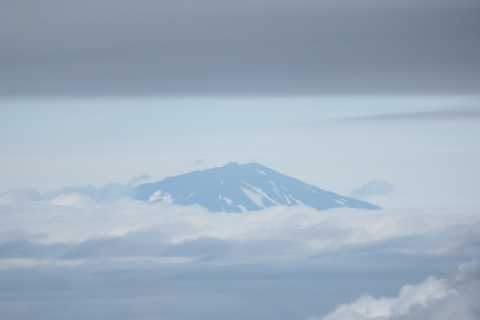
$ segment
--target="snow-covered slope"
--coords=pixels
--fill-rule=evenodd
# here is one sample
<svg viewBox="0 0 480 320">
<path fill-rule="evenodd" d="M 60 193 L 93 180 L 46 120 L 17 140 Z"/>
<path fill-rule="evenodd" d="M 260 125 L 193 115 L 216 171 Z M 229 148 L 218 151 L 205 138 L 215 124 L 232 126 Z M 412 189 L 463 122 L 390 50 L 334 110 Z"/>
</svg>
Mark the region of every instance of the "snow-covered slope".
<svg viewBox="0 0 480 320">
<path fill-rule="evenodd" d="M 196 171 L 173 177 L 168 177 L 159 182 L 139 185 L 135 189 L 137 200 L 160 201 L 183 205 L 199 204 L 207 208 L 211 211 L 241 212 L 257 210 L 277 205 L 306 205 L 321 210 L 339 207 L 344 207 L 368 209 L 380 209 L 378 206 L 323 190 L 282 174 L 256 163 L 252 163 L 240 165 L 232 161 L 223 167 L 218 167 L 201 171 Z"/>
</svg>

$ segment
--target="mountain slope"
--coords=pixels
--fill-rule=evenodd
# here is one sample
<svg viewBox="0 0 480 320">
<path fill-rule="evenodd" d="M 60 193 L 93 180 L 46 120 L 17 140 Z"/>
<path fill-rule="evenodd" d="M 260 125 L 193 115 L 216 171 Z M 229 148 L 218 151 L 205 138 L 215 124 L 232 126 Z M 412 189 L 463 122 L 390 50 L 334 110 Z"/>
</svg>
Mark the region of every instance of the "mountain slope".
<svg viewBox="0 0 480 320">
<path fill-rule="evenodd" d="M 258 210 L 277 205 L 306 205 L 321 210 L 340 207 L 344 207 L 368 209 L 380 209 L 378 206 L 323 190 L 282 174 L 256 163 L 252 163 L 240 165 L 232 161 L 223 167 L 218 167 L 201 171 L 196 171 L 173 177 L 168 177 L 158 182 L 139 185 L 135 189 L 135 197 L 140 200 L 159 201 L 183 205 L 199 204 L 207 208 L 211 211 L 241 212 Z"/>
</svg>

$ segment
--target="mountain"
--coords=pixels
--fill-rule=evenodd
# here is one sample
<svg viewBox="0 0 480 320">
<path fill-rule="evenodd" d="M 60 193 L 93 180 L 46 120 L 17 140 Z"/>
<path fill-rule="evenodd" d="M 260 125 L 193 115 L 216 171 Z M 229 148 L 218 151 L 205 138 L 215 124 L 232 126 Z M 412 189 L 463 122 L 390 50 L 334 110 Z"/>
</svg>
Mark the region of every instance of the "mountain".
<svg viewBox="0 0 480 320">
<path fill-rule="evenodd" d="M 199 204 L 214 212 L 222 211 L 229 212 L 242 212 L 260 210 L 264 208 L 279 205 L 293 206 L 298 205 L 306 205 L 321 210 L 342 207 L 369 209 L 381 209 L 378 206 L 323 190 L 280 173 L 256 163 L 242 164 L 231 162 L 222 167 L 218 167 L 201 171 L 196 171 L 173 177 L 168 177 L 159 182 L 143 184 L 135 187 L 135 199 L 153 202 L 158 201 L 176 204 L 185 205 Z"/>
</svg>

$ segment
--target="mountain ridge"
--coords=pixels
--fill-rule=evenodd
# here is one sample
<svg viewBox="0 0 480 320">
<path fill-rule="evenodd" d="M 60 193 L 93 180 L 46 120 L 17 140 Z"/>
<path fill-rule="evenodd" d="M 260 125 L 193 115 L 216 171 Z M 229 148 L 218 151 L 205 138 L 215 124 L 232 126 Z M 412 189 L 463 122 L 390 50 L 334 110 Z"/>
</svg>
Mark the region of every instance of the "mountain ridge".
<svg viewBox="0 0 480 320">
<path fill-rule="evenodd" d="M 226 211 L 224 212 L 240 212 L 255 211 L 277 205 L 306 205 L 321 210 L 342 207 L 357 208 L 373 210 L 382 208 L 370 203 L 343 196 L 321 189 L 280 173 L 257 163 L 239 164 L 231 161 L 224 166 L 203 170 L 199 170 L 172 177 L 167 177 L 159 182 L 142 184 L 134 188 L 136 199 L 153 202 L 160 201 L 168 203 L 184 205 L 200 204 L 213 212 Z"/>
</svg>

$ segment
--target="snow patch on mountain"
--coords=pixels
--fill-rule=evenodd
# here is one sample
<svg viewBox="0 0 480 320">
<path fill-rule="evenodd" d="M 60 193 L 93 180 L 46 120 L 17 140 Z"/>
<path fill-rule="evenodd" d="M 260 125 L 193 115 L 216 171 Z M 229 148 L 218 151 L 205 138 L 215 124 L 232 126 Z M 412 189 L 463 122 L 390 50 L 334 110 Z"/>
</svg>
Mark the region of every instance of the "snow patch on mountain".
<svg viewBox="0 0 480 320">
<path fill-rule="evenodd" d="M 172 199 L 171 194 L 163 192 L 162 190 L 158 190 L 147 200 L 150 202 L 155 202 L 160 201 L 164 203 L 172 204 L 174 200 Z"/>
</svg>

